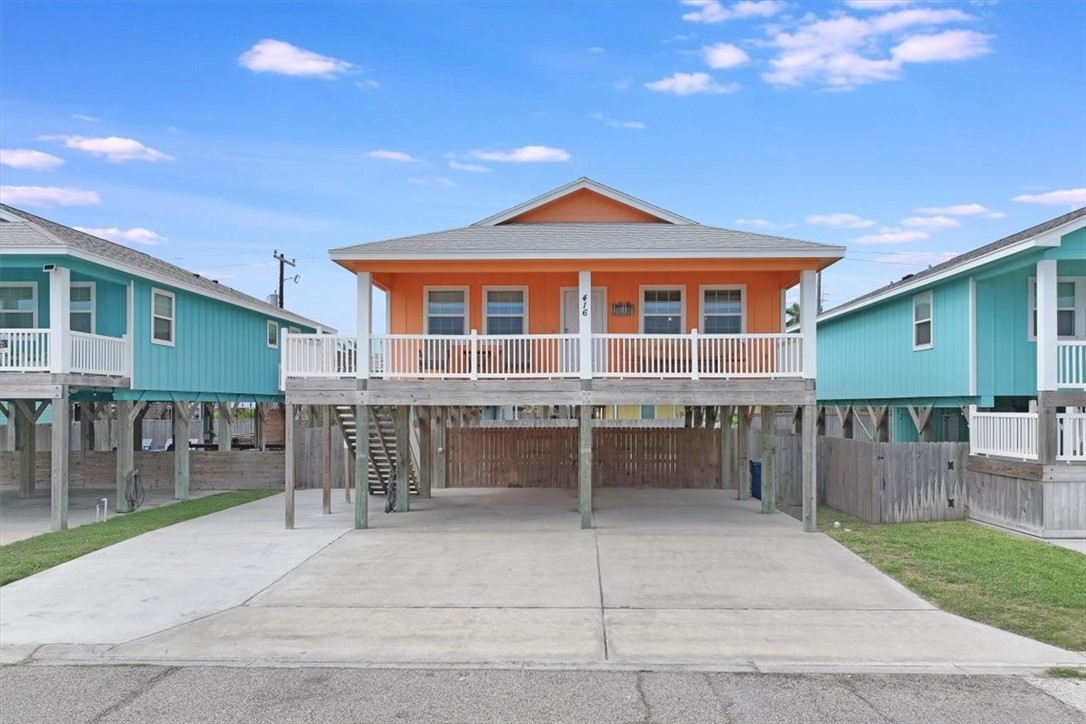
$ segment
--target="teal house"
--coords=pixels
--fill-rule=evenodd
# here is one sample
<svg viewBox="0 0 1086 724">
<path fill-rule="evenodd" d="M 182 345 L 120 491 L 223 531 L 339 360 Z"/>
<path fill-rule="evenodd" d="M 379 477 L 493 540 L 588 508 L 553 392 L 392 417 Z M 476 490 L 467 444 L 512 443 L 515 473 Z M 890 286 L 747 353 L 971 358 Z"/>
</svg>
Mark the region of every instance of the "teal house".
<svg viewBox="0 0 1086 724">
<path fill-rule="evenodd" d="M 176 440 L 188 442 L 188 423 L 197 404 L 218 406 L 227 428 L 238 403 L 255 403 L 258 411 L 284 399 L 279 385 L 280 343 L 283 332 L 320 333 L 334 330 L 159 259 L 5 205 L 0 207 L 0 412 L 15 422 L 16 448 L 21 452 L 20 489 L 25 496 L 33 493 L 34 422 L 48 409 L 53 419 L 52 499 L 55 528 L 66 527 L 68 425 L 74 404 L 82 421 L 104 414 L 115 414 L 119 433 L 117 478 L 118 510 L 126 510 L 122 492 L 132 468 L 140 417 L 148 402 L 172 405 Z M 175 483 L 177 497 L 188 496 L 188 444 L 177 444 Z M 219 447 L 230 449 L 228 431 Z"/>
<path fill-rule="evenodd" d="M 818 320 L 818 396 L 820 404 L 839 415 L 848 434 L 854 422 L 870 419 L 875 439 L 898 441 L 970 441 L 972 454 L 1008 458 L 1042 465 L 1086 461 L 1086 262 L 1086 211 L 1085 207 L 968 252 L 823 313 Z"/>
</svg>

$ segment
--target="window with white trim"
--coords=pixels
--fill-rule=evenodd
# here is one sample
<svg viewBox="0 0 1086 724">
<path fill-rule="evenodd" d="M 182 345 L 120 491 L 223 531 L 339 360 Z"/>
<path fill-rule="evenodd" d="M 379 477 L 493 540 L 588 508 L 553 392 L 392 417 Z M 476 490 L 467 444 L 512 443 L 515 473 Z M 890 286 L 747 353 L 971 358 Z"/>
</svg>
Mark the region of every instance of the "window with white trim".
<svg viewBox="0 0 1086 724">
<path fill-rule="evenodd" d="M 152 343 L 170 345 L 175 345 L 175 297 L 173 293 L 152 289 Z"/>
<path fill-rule="evenodd" d="M 1086 277 L 1060 277 L 1057 281 L 1056 307 L 1057 323 L 1057 337 L 1063 339 L 1086 339 Z M 1037 311 L 1036 277 L 1031 277 L 1029 281 L 1029 303 L 1030 311 L 1028 335 L 1030 340 L 1036 340 Z"/>
<path fill-rule="evenodd" d="M 744 328 L 742 288 L 706 288 L 702 290 L 702 332 L 708 334 L 741 334 Z"/>
<path fill-rule="evenodd" d="M 925 350 L 933 348 L 933 292 L 926 292 L 913 297 L 913 350 Z"/>
<path fill-rule="evenodd" d="M 485 289 L 485 334 L 506 335 L 521 335 L 526 333 L 526 326 L 527 292 L 523 289 Z"/>
<path fill-rule="evenodd" d="M 683 326 L 683 291 L 680 287 L 669 289 L 642 289 L 642 333 L 647 334 L 681 334 Z"/>
<path fill-rule="evenodd" d="M 75 282 L 70 285 L 70 297 L 69 301 L 70 313 L 70 330 L 84 333 L 93 334 L 95 330 L 95 301 L 96 291 L 94 282 Z"/>
<path fill-rule="evenodd" d="M 467 333 L 467 292 L 462 289 L 453 290 L 449 289 L 431 289 L 426 292 L 426 333 L 437 335 L 463 335 Z"/>
<path fill-rule="evenodd" d="M 37 284 L 33 282 L 1 282 L 0 287 L 0 328 L 32 329 L 37 327 Z"/>
<path fill-rule="evenodd" d="M 278 348 L 279 330 L 279 325 L 277 321 L 271 320 L 267 320 L 267 346 L 270 348 Z"/>
</svg>

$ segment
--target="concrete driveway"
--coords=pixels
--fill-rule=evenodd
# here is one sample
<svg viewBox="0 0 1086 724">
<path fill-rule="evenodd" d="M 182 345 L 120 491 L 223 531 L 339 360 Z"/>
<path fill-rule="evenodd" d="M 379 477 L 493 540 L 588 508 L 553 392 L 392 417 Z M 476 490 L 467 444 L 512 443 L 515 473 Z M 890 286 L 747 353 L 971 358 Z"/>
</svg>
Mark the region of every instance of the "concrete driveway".
<svg viewBox="0 0 1086 724">
<path fill-rule="evenodd" d="M 38 644 L 79 644 L 37 648 L 34 658 L 119 662 L 534 665 L 590 667 L 686 667 L 729 670 L 810 670 L 1014 671 L 1086 662 L 1083 657 L 938 611 L 822 534 L 803 534 L 798 523 L 787 515 L 761 516 L 757 502 L 736 502 L 733 494 L 715 491 L 597 490 L 596 530 L 580 531 L 573 490 L 440 490 L 432 501 L 415 501 L 410 514 L 372 513 L 370 531 L 349 531 L 350 508 L 338 498 L 333 516 L 319 514 L 319 490 L 299 494 L 299 531 L 282 531 L 282 498 L 276 497 L 154 532 L 0 589 L 0 636 L 9 660 L 31 653 Z"/>
</svg>

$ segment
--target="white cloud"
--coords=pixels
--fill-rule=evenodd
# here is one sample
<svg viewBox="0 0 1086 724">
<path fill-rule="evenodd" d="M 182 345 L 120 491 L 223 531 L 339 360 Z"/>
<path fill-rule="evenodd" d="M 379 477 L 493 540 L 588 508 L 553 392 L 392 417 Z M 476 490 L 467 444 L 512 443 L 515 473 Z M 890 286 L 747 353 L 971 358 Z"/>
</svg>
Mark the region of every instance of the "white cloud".
<svg viewBox="0 0 1086 724">
<path fill-rule="evenodd" d="M 990 52 L 990 36 L 972 31 L 952 30 L 934 34 L 902 36 L 907 30 L 973 21 L 973 17 L 957 9 L 924 7 L 903 9 L 861 17 L 841 14 L 822 19 L 809 14 L 793 32 L 776 32 L 768 44 L 779 52 L 769 63 L 771 70 L 761 75 L 768 83 L 781 86 L 798 86 L 808 83 L 820 83 L 834 90 L 846 91 L 865 84 L 899 79 L 906 63 L 965 60 Z M 883 49 L 888 42 L 896 43 L 889 51 Z"/>
<path fill-rule="evenodd" d="M 784 9 L 786 3 L 776 0 L 742 0 L 726 6 L 718 0 L 682 0 L 682 4 L 697 9 L 691 12 L 684 13 L 681 19 L 692 22 L 713 24 L 732 20 L 756 17 L 771 17 Z"/>
<path fill-rule="evenodd" d="M 361 90 L 381 90 L 381 85 L 377 80 L 367 79 L 355 83 L 356 87 Z"/>
<path fill-rule="evenodd" d="M 656 92 L 669 93 L 681 96 L 696 94 L 719 94 L 735 92 L 740 88 L 739 84 L 733 83 L 722 85 L 716 82 L 709 74 L 701 72 L 688 73 L 676 72 L 670 76 L 659 80 L 646 83 L 645 87 Z"/>
<path fill-rule="evenodd" d="M 463 163 L 450 158 L 448 165 L 450 169 L 469 172 L 489 172 L 493 170 L 486 166 L 478 164 Z"/>
<path fill-rule="evenodd" d="M 601 113 L 594 113 L 593 118 L 610 127 L 616 128 L 638 130 L 646 129 L 646 125 L 643 122 L 631 120 L 622 120 L 611 118 Z"/>
<path fill-rule="evenodd" d="M 916 209 L 917 212 L 923 214 L 947 216 L 957 216 L 968 217 L 979 216 L 996 219 L 1005 217 L 1005 213 L 992 210 L 983 205 L 976 203 L 960 204 L 941 207 L 923 207 Z"/>
<path fill-rule="evenodd" d="M 144 245 L 155 245 L 165 242 L 167 238 L 151 230 L 141 227 L 136 227 L 125 230 L 116 227 L 100 228 L 90 228 L 75 226 L 76 230 L 118 243 Z"/>
<path fill-rule="evenodd" d="M 13 186 L 0 186 L 0 201 L 14 206 L 52 207 L 57 206 L 82 206 L 97 205 L 100 201 L 100 197 L 96 192 L 67 187 Z"/>
<path fill-rule="evenodd" d="M 913 0 L 845 0 L 844 4 L 851 8 L 859 10 L 881 11 L 897 7 L 912 4 Z"/>
<path fill-rule="evenodd" d="M 815 225 L 823 225 L 838 228 L 856 229 L 861 228 L 868 228 L 874 226 L 875 222 L 858 216 L 853 214 L 843 213 L 834 213 L 830 214 L 820 214 L 810 215 L 806 217 L 807 223 Z"/>
<path fill-rule="evenodd" d="M 938 34 L 920 35 L 912 35 L 893 48 L 891 52 L 894 58 L 902 62 L 920 63 L 925 62 L 964 60 L 981 56 L 992 52 L 989 43 L 991 36 L 969 30 L 950 30 Z"/>
<path fill-rule="evenodd" d="M 1020 202 L 1054 206 L 1068 206 L 1074 208 L 1086 206 L 1086 188 L 1078 188 L 1053 191 L 1036 194 L 1028 194 L 1016 196 L 1013 200 Z"/>
<path fill-rule="evenodd" d="M 932 231 L 951 228 L 958 228 L 962 224 L 957 220 L 944 215 L 937 215 L 924 217 L 919 216 L 906 218 L 901 221 L 902 226 Z"/>
<path fill-rule="evenodd" d="M 763 219 L 758 218 L 752 219 L 739 218 L 735 223 L 739 225 L 769 230 L 793 228 L 796 224 L 782 223 L 778 223 Z"/>
<path fill-rule="evenodd" d="M 421 163 L 421 161 L 404 152 L 389 150 L 379 149 L 368 152 L 366 155 L 371 158 L 386 160 L 404 163 Z"/>
<path fill-rule="evenodd" d="M 507 151 L 472 151 L 470 155 L 476 159 L 498 162 L 532 163 L 537 162 L 563 162 L 572 157 L 568 152 L 562 149 L 539 145 L 529 145 Z"/>
<path fill-rule="evenodd" d="M 73 114 L 72 117 L 73 119 L 80 120 L 87 122 L 98 122 L 101 120 L 97 117 L 83 114 Z"/>
<path fill-rule="evenodd" d="M 710 68 L 717 69 L 726 69 L 740 66 L 750 61 L 749 55 L 739 47 L 728 43 L 719 43 L 711 46 L 707 46 L 702 49 L 703 57 Z"/>
<path fill-rule="evenodd" d="M 257 73 L 274 73 L 298 77 L 312 77 L 326 79 L 331 79 L 353 70 L 355 66 L 349 62 L 321 55 L 312 51 L 300 48 L 283 41 L 272 39 L 263 39 L 239 56 L 237 60 L 239 65 Z"/>
<path fill-rule="evenodd" d="M 65 147 L 82 151 L 103 157 L 108 161 L 118 163 L 137 160 L 153 162 L 162 161 L 172 161 L 173 157 L 146 145 L 134 139 L 114 136 L 106 137 L 86 137 L 75 135 L 67 136 L 41 136 L 38 140 L 58 140 L 63 142 Z"/>
<path fill-rule="evenodd" d="M 595 46 L 588 48 L 588 52 L 596 54 L 600 54 L 605 52 L 604 48 L 598 46 Z"/>
<path fill-rule="evenodd" d="M 456 186 L 454 181 L 445 177 L 410 177 L 406 179 L 408 183 L 416 185 L 438 186 L 451 187 Z"/>
<path fill-rule="evenodd" d="M 0 149 L 0 164 L 18 169 L 45 170 L 55 169 L 64 164 L 64 160 L 56 156 L 39 151 L 24 149 Z"/>
<path fill-rule="evenodd" d="M 883 227 L 879 233 L 866 235 L 854 239 L 855 242 L 861 244 L 886 244 L 910 242 L 923 240 L 929 238 L 929 233 L 922 231 L 913 231 L 890 227 Z"/>
</svg>

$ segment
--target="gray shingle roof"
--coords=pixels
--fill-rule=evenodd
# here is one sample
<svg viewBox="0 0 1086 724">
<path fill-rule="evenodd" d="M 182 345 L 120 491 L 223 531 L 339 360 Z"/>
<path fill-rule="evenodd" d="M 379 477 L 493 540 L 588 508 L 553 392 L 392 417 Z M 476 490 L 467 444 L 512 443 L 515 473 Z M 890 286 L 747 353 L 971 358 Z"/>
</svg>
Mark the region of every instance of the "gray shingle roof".
<svg viewBox="0 0 1086 724">
<path fill-rule="evenodd" d="M 59 253 L 68 248 L 98 257 L 105 265 L 112 261 L 136 271 L 159 276 L 180 287 L 196 292 L 223 298 L 237 305 L 255 309 L 277 318 L 286 319 L 317 328 L 330 329 L 325 325 L 279 308 L 264 301 L 139 251 L 91 235 L 1 203 L 0 209 L 10 217 L 17 217 L 19 221 L 3 220 L 0 224 L 0 247 L 5 253 L 19 249 L 56 247 Z"/>
<path fill-rule="evenodd" d="M 897 287 L 903 287 L 907 283 L 911 289 L 926 279 L 983 256 L 1039 235 L 1075 220 L 1086 217 L 1086 206 L 967 252 L 900 280 L 896 281 L 825 311 L 825 315 L 836 314 L 850 308 L 863 306 L 868 300 L 880 296 Z"/>
<path fill-rule="evenodd" d="M 389 255 L 415 255 L 419 258 L 484 257 L 491 255 L 515 255 L 530 259 L 534 255 L 567 255 L 573 258 L 589 258 L 597 254 L 628 256 L 674 254 L 681 257 L 685 254 L 702 256 L 714 253 L 733 255 L 794 252 L 803 255 L 843 256 L 844 248 L 788 238 L 693 224 L 641 223 L 526 223 L 485 227 L 474 226 L 361 244 L 330 250 L 334 259 L 379 258 Z"/>
</svg>

